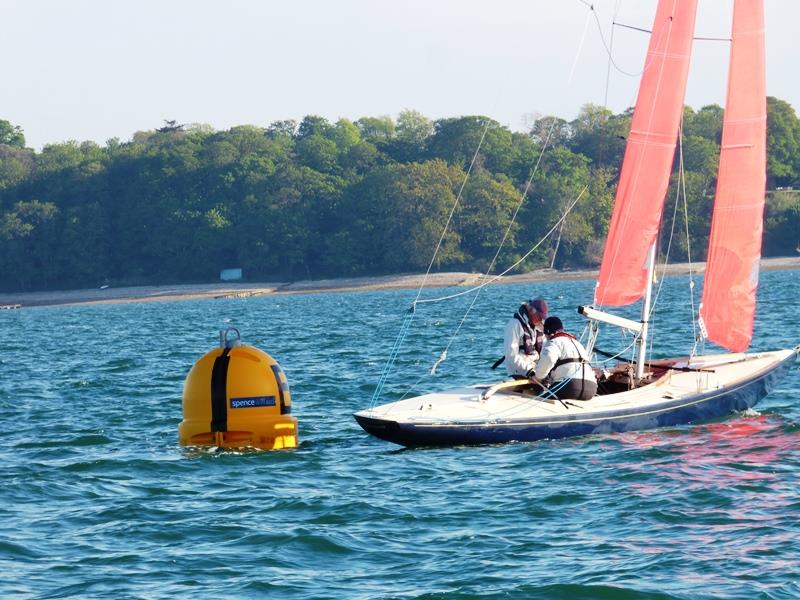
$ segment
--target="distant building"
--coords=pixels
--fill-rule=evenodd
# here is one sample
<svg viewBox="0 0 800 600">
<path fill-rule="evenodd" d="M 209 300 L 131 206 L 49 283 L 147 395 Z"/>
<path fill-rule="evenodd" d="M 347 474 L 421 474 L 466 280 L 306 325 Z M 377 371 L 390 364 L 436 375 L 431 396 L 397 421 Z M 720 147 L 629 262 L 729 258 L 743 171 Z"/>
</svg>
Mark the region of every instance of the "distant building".
<svg viewBox="0 0 800 600">
<path fill-rule="evenodd" d="M 220 279 L 223 281 L 234 281 L 241 280 L 243 275 L 241 268 L 231 268 L 229 269 L 223 269 L 220 273 Z"/>
</svg>

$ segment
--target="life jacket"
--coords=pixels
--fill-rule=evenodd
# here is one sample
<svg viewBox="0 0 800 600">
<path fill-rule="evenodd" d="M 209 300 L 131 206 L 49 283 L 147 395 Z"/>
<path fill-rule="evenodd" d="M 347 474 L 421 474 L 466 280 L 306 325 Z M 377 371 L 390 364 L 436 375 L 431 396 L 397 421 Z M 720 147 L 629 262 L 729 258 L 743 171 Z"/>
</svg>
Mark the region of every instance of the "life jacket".
<svg viewBox="0 0 800 600">
<path fill-rule="evenodd" d="M 581 353 L 575 341 L 576 340 L 575 336 L 563 331 L 558 331 L 550 336 L 550 339 L 554 339 L 560 337 L 566 337 L 571 341 L 576 350 L 578 357 L 564 358 L 559 358 L 544 378 L 549 377 L 557 368 L 565 364 L 574 363 L 589 364 L 589 362 L 581 356 Z"/>
<path fill-rule="evenodd" d="M 523 335 L 522 342 L 519 346 L 519 350 L 525 354 L 530 355 L 534 353 L 540 354 L 543 346 L 543 333 L 531 327 L 526 318 L 522 316 L 522 308 L 521 310 L 514 314 L 514 318 L 520 323 L 523 329 Z"/>
<path fill-rule="evenodd" d="M 569 338 L 573 340 L 576 339 L 575 336 L 564 331 L 557 331 L 557 332 L 551 335 L 550 337 L 554 339 L 554 338 L 561 337 L 565 337 Z"/>
<path fill-rule="evenodd" d="M 523 315 L 524 308 L 521 308 L 518 312 L 514 314 L 514 318 L 519 322 L 523 330 L 523 335 L 522 342 L 518 347 L 520 351 L 527 355 L 531 355 L 534 352 L 541 354 L 544 336 L 543 332 L 531 327 L 527 320 L 527 314 Z M 502 356 L 492 364 L 491 369 L 495 369 L 505 361 L 506 356 Z"/>
</svg>

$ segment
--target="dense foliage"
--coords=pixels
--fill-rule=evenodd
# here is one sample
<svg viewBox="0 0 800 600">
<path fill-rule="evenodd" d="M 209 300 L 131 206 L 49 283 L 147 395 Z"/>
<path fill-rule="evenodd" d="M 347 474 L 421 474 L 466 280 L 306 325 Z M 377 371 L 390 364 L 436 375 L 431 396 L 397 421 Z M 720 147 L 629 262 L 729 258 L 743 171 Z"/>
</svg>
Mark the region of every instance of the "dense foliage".
<svg viewBox="0 0 800 600">
<path fill-rule="evenodd" d="M 22 129 L 0 119 L 0 290 L 25 290 L 121 284 L 217 280 L 222 268 L 240 267 L 250 281 L 424 271 L 439 244 L 435 269 L 502 270 L 522 257 L 551 230 L 568 205 L 587 189 L 562 225 L 522 263 L 521 268 L 595 266 L 600 258 L 631 114 L 619 114 L 588 104 L 571 123 L 551 116 L 539 119 L 529 133 L 517 133 L 485 117 L 472 116 L 431 121 L 415 111 L 403 111 L 396 120 L 384 116 L 334 122 L 312 115 L 300 122 L 277 122 L 266 128 L 242 126 L 219 132 L 205 126 L 182 126 L 170 121 L 158 130 L 136 133 L 128 143 L 110 139 L 103 148 L 91 142 L 46 145 L 40 153 L 26 148 Z M 800 195 L 790 188 L 800 185 L 800 122 L 789 103 L 769 98 L 768 171 L 769 188 L 764 249 L 767 255 L 793 255 L 800 242 Z M 704 259 L 714 190 L 723 112 L 717 105 L 695 111 L 686 107 L 682 148 L 691 246 L 688 250 L 684 235 L 674 236 L 671 260 Z M 678 179 L 676 174 L 666 205 L 664 233 L 671 232 Z M 685 231 L 682 200 L 674 230 Z M 523 193 L 526 200 L 512 220 Z M 441 237 L 455 204 L 450 226 Z"/>
</svg>

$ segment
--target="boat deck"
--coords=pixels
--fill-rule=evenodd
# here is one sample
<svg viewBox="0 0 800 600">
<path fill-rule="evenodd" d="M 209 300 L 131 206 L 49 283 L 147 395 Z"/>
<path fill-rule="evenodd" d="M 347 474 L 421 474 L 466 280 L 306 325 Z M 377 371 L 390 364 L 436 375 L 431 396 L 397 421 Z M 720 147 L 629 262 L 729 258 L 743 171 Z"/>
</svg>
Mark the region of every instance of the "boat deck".
<svg viewBox="0 0 800 600">
<path fill-rule="evenodd" d="M 661 374 L 653 383 L 634 389 L 617 393 L 599 395 L 588 401 L 569 400 L 562 402 L 552 398 L 543 398 L 524 391 L 500 391 L 484 400 L 483 395 L 489 385 L 473 385 L 420 396 L 383 405 L 357 413 L 366 417 L 418 424 L 475 423 L 497 423 L 536 420 L 584 420 L 588 418 L 605 418 L 611 415 L 634 411 L 639 414 L 669 410 L 694 402 L 699 402 L 714 396 L 715 391 L 722 390 L 728 393 L 740 383 L 743 385 L 774 368 L 776 364 L 790 357 L 794 353 L 791 349 L 757 354 L 730 354 L 695 357 L 689 364 L 687 358 L 653 363 L 654 371 Z M 684 371 L 670 369 L 660 370 L 660 366 L 677 368 L 688 367 L 696 370 Z"/>
</svg>

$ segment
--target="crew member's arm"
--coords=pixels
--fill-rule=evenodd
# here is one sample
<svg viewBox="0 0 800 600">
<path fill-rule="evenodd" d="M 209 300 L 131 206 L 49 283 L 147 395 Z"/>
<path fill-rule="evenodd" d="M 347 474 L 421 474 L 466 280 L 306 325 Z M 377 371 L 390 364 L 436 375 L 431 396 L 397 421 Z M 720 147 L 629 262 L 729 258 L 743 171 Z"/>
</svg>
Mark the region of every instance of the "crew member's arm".
<svg viewBox="0 0 800 600">
<path fill-rule="evenodd" d="M 552 341 L 547 341 L 543 347 L 541 356 L 536 364 L 535 375 L 538 380 L 544 380 L 553 368 L 558 359 L 560 354 L 558 346 Z"/>
<path fill-rule="evenodd" d="M 506 363 L 509 367 L 509 373 L 519 375 L 526 375 L 529 370 L 533 367 L 538 356 L 537 354 L 527 355 L 520 351 L 520 346 L 523 340 L 523 332 L 522 327 L 516 320 L 512 320 L 506 327 L 504 334 L 504 352 Z"/>
</svg>

